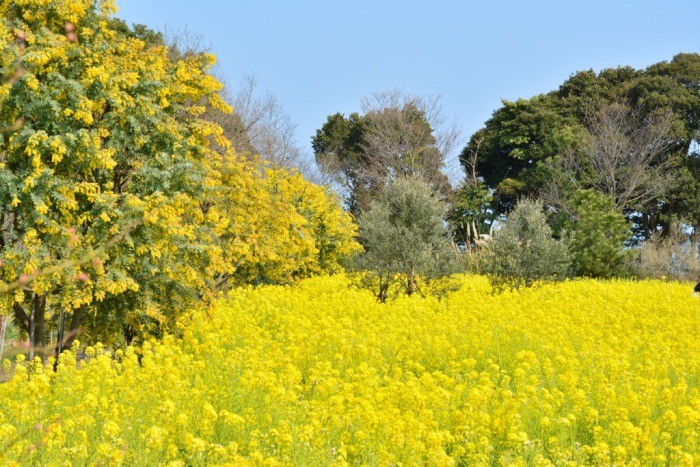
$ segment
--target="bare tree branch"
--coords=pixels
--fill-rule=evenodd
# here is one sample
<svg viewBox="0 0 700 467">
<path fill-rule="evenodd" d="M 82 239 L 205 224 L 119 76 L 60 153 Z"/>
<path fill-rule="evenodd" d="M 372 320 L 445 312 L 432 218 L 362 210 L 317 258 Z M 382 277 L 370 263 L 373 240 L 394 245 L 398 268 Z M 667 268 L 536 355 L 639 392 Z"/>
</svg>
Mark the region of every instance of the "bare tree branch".
<svg viewBox="0 0 700 467">
<path fill-rule="evenodd" d="M 368 128 L 364 135 L 364 151 L 367 161 L 363 175 L 379 187 L 386 178 L 393 179 L 400 176 L 417 177 L 427 181 L 437 190 L 445 194 L 450 191 L 450 183 L 444 172 L 446 155 L 451 152 L 459 134 L 455 126 L 449 127 L 439 105 L 439 97 L 420 97 L 410 96 L 395 90 L 374 94 L 361 100 L 361 106 L 369 123 Z"/>
<path fill-rule="evenodd" d="M 590 134 L 589 146 L 590 150 L 586 160 L 595 177 L 594 186 L 615 200 L 617 207 L 643 206 L 667 192 L 674 186 L 675 182 L 669 171 L 672 161 L 667 155 L 669 150 L 675 145 L 677 140 L 673 133 L 673 115 L 669 110 L 661 114 L 642 115 L 625 105 L 616 104 L 597 109 L 589 109 L 584 118 L 584 123 Z"/>
<path fill-rule="evenodd" d="M 397 89 L 375 93 L 361 99 L 361 110 L 368 115 L 387 109 L 401 109 L 409 106 L 413 106 L 424 114 L 425 119 L 432 128 L 436 146 L 445 159 L 449 159 L 458 144 L 461 133 L 461 129 L 456 120 L 450 120 L 443 111 L 440 102 L 441 96 L 416 96 L 407 94 Z"/>
<path fill-rule="evenodd" d="M 303 157 L 302 152 L 296 141 L 296 126 L 285 112 L 283 107 L 272 93 L 267 93 L 261 96 L 257 96 L 257 79 L 253 76 L 245 76 L 234 95 L 230 96 L 230 101 L 234 109 L 234 113 L 240 118 L 250 143 L 260 158 L 269 161 L 277 166 L 288 169 L 296 169 L 308 176 L 311 172 L 311 163 Z"/>
</svg>

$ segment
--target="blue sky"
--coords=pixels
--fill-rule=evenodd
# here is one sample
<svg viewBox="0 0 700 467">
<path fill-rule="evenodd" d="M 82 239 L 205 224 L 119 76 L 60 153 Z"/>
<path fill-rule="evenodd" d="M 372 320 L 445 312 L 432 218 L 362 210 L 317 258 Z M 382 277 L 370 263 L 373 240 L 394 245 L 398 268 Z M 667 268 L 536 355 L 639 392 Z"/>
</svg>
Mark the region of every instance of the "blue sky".
<svg viewBox="0 0 700 467">
<path fill-rule="evenodd" d="M 187 26 L 189 30 L 200 35 L 218 57 L 223 74 L 234 87 L 245 75 L 256 75 L 260 92 L 273 92 L 297 127 L 298 145 L 310 155 L 310 138 L 331 113 L 359 111 L 360 98 L 375 92 L 398 88 L 413 95 L 440 95 L 443 111 L 461 124 L 464 142 L 485 123 L 502 99 L 515 100 L 554 90 L 575 71 L 590 69 L 598 70 L 623 65 L 643 68 L 660 61 L 669 61 L 679 52 L 700 52 L 700 0 L 635 1 L 618 0 L 480 1 L 357 0 L 353 1 L 285 0 L 117 0 L 118 16 L 130 23 L 142 23 L 157 29 L 177 29 Z"/>
</svg>

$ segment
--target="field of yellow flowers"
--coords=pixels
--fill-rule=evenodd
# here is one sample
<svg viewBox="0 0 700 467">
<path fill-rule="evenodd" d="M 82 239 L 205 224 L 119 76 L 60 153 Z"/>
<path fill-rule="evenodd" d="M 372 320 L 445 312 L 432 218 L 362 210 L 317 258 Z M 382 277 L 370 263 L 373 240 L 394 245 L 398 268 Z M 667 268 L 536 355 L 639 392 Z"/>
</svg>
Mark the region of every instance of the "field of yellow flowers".
<svg viewBox="0 0 700 467">
<path fill-rule="evenodd" d="M 293 287 L 267 287 L 237 291 L 215 309 L 193 314 L 180 339 L 171 337 L 144 345 L 141 365 L 133 348 L 112 352 L 98 346 L 86 348 L 87 359 L 76 366 L 74 353 L 65 354 L 56 373 L 28 361 L 18 364 L 12 380 L 0 385 L 0 465 L 212 465 L 530 465 L 690 465 L 700 463 L 700 300 L 692 297 L 690 285 L 666 282 L 582 281 L 545 285 L 530 289 L 492 294 L 485 278 L 460 276 L 461 289 L 442 298 L 402 298 L 382 306 L 369 292 L 353 288 L 343 276 L 309 279 Z"/>
</svg>

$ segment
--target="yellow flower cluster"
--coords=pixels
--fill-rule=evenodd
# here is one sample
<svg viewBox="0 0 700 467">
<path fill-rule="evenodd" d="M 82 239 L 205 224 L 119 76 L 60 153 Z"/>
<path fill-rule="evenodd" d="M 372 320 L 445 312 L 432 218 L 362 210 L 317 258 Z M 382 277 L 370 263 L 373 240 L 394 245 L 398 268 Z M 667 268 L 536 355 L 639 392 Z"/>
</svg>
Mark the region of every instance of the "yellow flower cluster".
<svg viewBox="0 0 700 467">
<path fill-rule="evenodd" d="M 252 157 L 237 155 L 221 126 L 204 117 L 204 102 L 223 112 L 232 110 L 218 93 L 223 85 L 208 73 L 217 58 L 210 54 L 174 54 L 155 37 L 142 41 L 111 20 L 114 0 L 0 0 L 0 97 L 0 130 L 5 129 L 6 137 L 0 139 L 0 179 L 4 180 L 15 233 L 3 246 L 0 263 L 4 283 L 30 275 L 23 294 L 0 296 L 0 316 L 16 313 L 32 293 L 42 297 L 50 314 L 62 310 L 71 318 L 83 313 L 83 326 L 92 338 L 107 340 L 120 334 L 125 323 L 138 334 L 169 328 L 179 315 L 196 304 L 197 297 L 210 297 L 241 284 L 288 283 L 314 274 L 338 272 L 342 261 L 359 250 L 355 226 L 335 195 L 295 173 L 273 167 Z M 111 298 L 129 291 L 141 293 L 125 306 L 111 306 Z M 99 252 L 99 269 L 81 260 L 119 238 L 118 244 Z M 43 273 L 59 264 L 69 264 L 52 275 Z M 8 99 L 10 81 L 13 85 L 12 99 Z"/>
<path fill-rule="evenodd" d="M 64 354 L 56 374 L 32 362 L 18 362 L 11 380 L 0 385 L 0 464 L 65 465 L 115 464 L 134 465 L 559 465 L 691 465 L 700 462 L 700 301 L 692 296 L 686 283 L 574 281 L 494 294 L 482 277 L 460 277 L 461 289 L 443 298 L 406 298 L 378 305 L 370 292 L 353 288 L 347 277 L 335 276 L 305 280 L 294 286 L 250 288 L 234 292 L 214 308 L 194 315 L 183 325 L 183 338 L 148 342 L 140 349 L 111 352 L 99 346 L 85 348 L 87 359 L 75 364 L 75 353 Z"/>
</svg>

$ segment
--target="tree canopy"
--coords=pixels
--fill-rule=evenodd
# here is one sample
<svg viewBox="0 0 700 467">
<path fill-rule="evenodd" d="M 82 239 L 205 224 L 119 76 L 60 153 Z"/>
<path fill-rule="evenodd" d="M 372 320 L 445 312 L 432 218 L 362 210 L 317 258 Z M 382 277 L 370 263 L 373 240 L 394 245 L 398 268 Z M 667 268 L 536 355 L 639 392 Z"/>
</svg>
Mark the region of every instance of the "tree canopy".
<svg viewBox="0 0 700 467">
<path fill-rule="evenodd" d="M 255 99 L 252 81 L 237 94 L 226 94 L 212 72 L 214 55 L 167 42 L 162 34 L 140 25 L 130 27 L 114 17 L 113 0 L 25 0 L 0 3 L 0 196 L 0 315 L 11 315 L 42 352 L 48 333 L 62 315 L 90 338 L 111 341 L 175 329 L 184 312 L 234 287 L 247 284 L 287 284 L 305 276 L 339 271 L 346 260 L 362 249 L 356 239 L 359 229 L 366 251 L 358 262 L 379 279 L 379 297 L 385 300 L 388 282 L 399 276 L 409 295 L 419 289 L 419 276 L 429 278 L 449 270 L 450 246 L 445 234 L 445 201 L 452 190 L 442 168 L 458 133 L 445 122 L 436 98 L 408 96 L 396 91 L 376 94 L 362 101 L 362 113 L 331 115 L 311 140 L 316 162 L 342 189 L 348 210 L 332 190 L 311 183 L 293 168 L 302 156 L 293 141 L 293 127 L 274 98 Z M 496 272 L 519 268 L 535 272 L 525 280 L 560 276 L 570 255 L 577 274 L 600 276 L 623 274 L 626 244 L 691 226 L 696 243 L 700 224 L 700 161 L 697 138 L 700 127 L 700 54 L 682 54 L 639 71 L 629 67 L 575 73 L 555 91 L 504 103 L 471 139 L 459 157 L 468 177 L 453 198 L 448 222 L 468 248 L 502 215 L 511 215 L 489 252 L 500 252 L 491 264 Z M 545 226 L 542 205 L 519 201 L 528 197 L 542 199 L 556 235 L 568 241 L 568 253 Z M 524 244 L 533 245 L 534 256 L 553 255 L 549 263 L 510 253 Z M 234 115 L 227 99 L 240 107 Z"/>
<path fill-rule="evenodd" d="M 282 282 L 313 273 L 335 270 L 341 257 L 357 249 L 352 223 L 333 196 L 288 171 L 269 168 L 255 159 L 237 157 L 219 125 L 204 117 L 208 107 L 229 113 L 231 109 L 218 93 L 222 86 L 209 72 L 216 57 L 205 53 L 173 55 L 157 36 L 140 27 L 131 30 L 112 18 L 114 4 L 110 1 L 33 1 L 0 3 L 0 63 L 5 81 L 0 88 L 0 198 L 2 207 L 1 276 L 5 283 L 20 281 L 21 288 L 2 299 L 3 314 L 10 311 L 41 348 L 45 339 L 45 318 L 53 321 L 61 310 L 78 326 L 99 338 L 158 331 L 175 323 L 179 315 L 227 284 L 247 281 Z M 63 269 L 50 269 L 65 260 L 84 258 L 90 251 L 100 253 L 89 261 L 74 261 Z"/>
<path fill-rule="evenodd" d="M 485 271 L 491 275 L 492 282 L 497 286 L 529 286 L 539 280 L 557 280 L 566 277 L 570 270 L 571 260 L 566 242 L 553 238 L 552 232 L 540 202 L 523 198 L 515 207 L 504 224 L 497 232 L 494 239 L 485 250 Z"/>
<path fill-rule="evenodd" d="M 698 158 L 693 145 L 700 125 L 697 113 L 700 108 L 700 54 L 678 54 L 672 61 L 658 63 L 643 70 L 622 67 L 595 72 L 591 70 L 575 73 L 555 91 L 514 102 L 504 101 L 482 128 L 474 134 L 460 156 L 463 167 L 470 172 L 472 154 L 477 153 L 478 174 L 494 192 L 493 210 L 506 214 L 522 196 L 538 196 L 547 200 L 566 199 L 577 189 L 596 188 L 610 196 L 635 224 L 635 231 L 640 238 L 648 238 L 656 228 L 668 228 L 671 217 L 681 217 L 691 226 L 698 226 L 697 202 Z"/>
<path fill-rule="evenodd" d="M 436 128 L 444 123 L 436 99 L 407 96 L 394 92 L 377 94 L 363 101 L 364 114 L 353 113 L 346 117 L 341 112 L 330 116 L 311 140 L 317 163 L 322 170 L 331 175 L 347 194 L 346 202 L 350 211 L 356 216 L 366 209 L 388 183 L 399 177 L 417 177 L 429 183 L 435 191 L 447 195 L 450 191 L 449 181 L 442 171 L 445 157 L 456 137 L 455 129 Z"/>
</svg>

